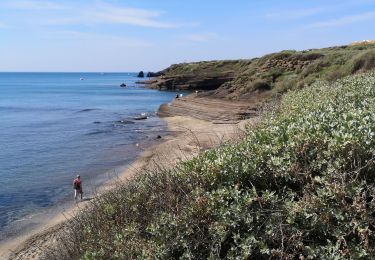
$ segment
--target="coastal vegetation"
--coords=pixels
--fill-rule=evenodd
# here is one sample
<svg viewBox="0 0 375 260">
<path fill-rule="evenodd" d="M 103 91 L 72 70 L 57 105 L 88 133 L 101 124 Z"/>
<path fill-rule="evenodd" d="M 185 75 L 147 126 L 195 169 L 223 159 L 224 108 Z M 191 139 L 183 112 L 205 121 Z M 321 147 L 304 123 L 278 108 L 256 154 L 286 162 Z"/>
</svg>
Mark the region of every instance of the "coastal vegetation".
<svg viewBox="0 0 375 260">
<path fill-rule="evenodd" d="M 301 51 L 289 50 L 271 54 L 259 58 L 244 60 L 210 61 L 175 64 L 162 71 L 163 77 L 153 81 L 152 88 L 163 89 L 169 89 L 210 90 L 206 95 L 222 98 L 238 100 L 238 99 L 247 100 L 255 96 L 266 101 L 278 94 L 308 86 L 319 80 L 326 80 L 331 82 L 349 75 L 370 70 L 375 68 L 375 45 L 371 42 L 367 44 L 357 44 Z"/>
<path fill-rule="evenodd" d="M 51 248 L 47 253 L 50 259 L 258 259 L 374 259 L 375 252 L 375 72 L 357 73 L 374 68 L 374 46 L 346 46 L 303 52 L 290 51 L 266 56 L 260 59 L 246 61 L 214 63 L 225 70 L 236 66 L 240 68 L 231 82 L 231 87 L 251 90 L 268 88 L 272 91 L 283 93 L 286 89 L 290 90 L 278 103 L 266 110 L 257 125 L 247 129 L 246 135 L 242 141 L 224 144 L 217 148 L 203 152 L 193 159 L 180 163 L 175 169 L 140 173 L 130 181 L 108 192 L 93 202 L 90 208 L 77 215 L 69 221 L 63 235 L 59 239 L 58 248 Z M 279 71 L 274 65 L 260 76 L 258 66 L 274 60 L 296 60 L 306 62 L 303 68 Z M 208 63 L 189 64 L 191 73 Z M 172 67 L 168 70 L 187 70 L 188 65 L 181 67 Z M 342 77 L 353 73 L 358 75 Z"/>
</svg>

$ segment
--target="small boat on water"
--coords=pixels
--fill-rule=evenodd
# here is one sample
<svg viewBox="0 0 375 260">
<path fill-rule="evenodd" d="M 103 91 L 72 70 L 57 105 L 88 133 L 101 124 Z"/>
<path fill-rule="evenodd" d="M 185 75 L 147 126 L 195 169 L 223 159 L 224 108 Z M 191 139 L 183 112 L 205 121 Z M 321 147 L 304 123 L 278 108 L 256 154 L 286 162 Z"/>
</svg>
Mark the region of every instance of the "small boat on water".
<svg viewBox="0 0 375 260">
<path fill-rule="evenodd" d="M 133 118 L 135 120 L 144 120 L 148 118 L 148 115 L 146 113 L 142 113 L 138 116 Z"/>
<path fill-rule="evenodd" d="M 119 86 L 121 87 L 125 87 L 128 86 L 124 83 L 123 83 Z"/>
<path fill-rule="evenodd" d="M 81 81 L 85 79 L 83 78 L 82 76 L 80 79 Z"/>
</svg>

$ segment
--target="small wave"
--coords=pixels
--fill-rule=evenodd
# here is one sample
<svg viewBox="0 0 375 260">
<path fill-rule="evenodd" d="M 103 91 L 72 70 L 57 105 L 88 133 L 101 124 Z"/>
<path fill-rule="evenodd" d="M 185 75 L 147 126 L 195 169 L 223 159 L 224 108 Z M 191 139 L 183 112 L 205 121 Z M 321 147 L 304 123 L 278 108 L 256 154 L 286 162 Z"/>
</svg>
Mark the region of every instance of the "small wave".
<svg viewBox="0 0 375 260">
<path fill-rule="evenodd" d="M 28 215 L 19 219 L 15 219 L 14 222 L 21 222 L 26 221 L 38 216 L 44 214 L 40 212 L 41 213 L 36 213 Z"/>
</svg>

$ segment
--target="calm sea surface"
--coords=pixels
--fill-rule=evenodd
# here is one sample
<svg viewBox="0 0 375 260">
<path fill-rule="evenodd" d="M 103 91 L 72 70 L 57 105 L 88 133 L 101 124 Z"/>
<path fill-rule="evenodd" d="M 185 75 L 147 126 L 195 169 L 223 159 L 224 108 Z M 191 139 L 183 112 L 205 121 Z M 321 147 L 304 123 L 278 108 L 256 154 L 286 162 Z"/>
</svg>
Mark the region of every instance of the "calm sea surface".
<svg viewBox="0 0 375 260">
<path fill-rule="evenodd" d="M 153 142 L 157 134 L 165 128 L 165 124 L 155 116 L 155 112 L 161 103 L 169 102 L 176 93 L 150 90 L 135 86 L 136 74 L 129 73 L 0 73 L 0 240 L 7 236 L 10 226 L 18 226 L 17 222 L 25 221 L 57 204 L 73 201 L 72 181 L 77 173 L 81 175 L 88 195 L 94 188 L 116 175 L 118 168 L 129 163 L 149 144 Z M 152 115 L 148 120 L 138 121 L 132 119 L 144 111 Z M 129 87 L 121 88 L 120 83 L 126 83 Z"/>
</svg>

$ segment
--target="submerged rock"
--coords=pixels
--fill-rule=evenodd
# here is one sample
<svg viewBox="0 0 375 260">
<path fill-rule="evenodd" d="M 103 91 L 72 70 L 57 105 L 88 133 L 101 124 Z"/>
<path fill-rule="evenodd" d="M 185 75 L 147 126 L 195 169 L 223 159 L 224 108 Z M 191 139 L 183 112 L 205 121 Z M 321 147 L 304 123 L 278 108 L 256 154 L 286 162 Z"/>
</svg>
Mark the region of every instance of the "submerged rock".
<svg viewBox="0 0 375 260">
<path fill-rule="evenodd" d="M 129 120 L 124 119 L 124 120 L 115 121 L 116 123 L 123 124 L 134 124 L 134 122 Z"/>
</svg>

